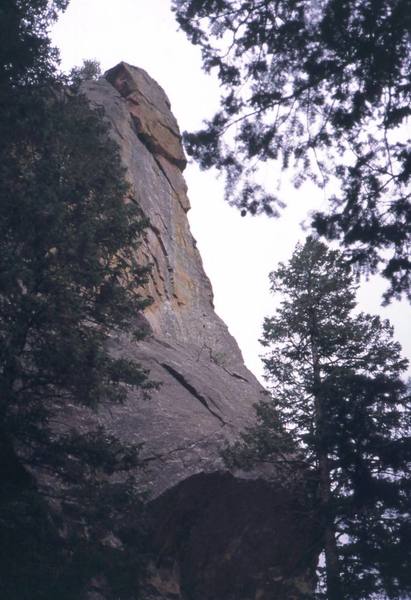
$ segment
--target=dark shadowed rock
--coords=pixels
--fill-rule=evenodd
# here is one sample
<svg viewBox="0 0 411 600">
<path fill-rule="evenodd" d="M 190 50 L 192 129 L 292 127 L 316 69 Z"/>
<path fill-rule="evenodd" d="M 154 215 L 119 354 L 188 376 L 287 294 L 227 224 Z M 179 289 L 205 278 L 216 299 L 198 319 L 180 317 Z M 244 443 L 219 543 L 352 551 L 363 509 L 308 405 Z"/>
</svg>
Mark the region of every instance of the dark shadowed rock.
<svg viewBox="0 0 411 600">
<path fill-rule="evenodd" d="M 291 495 L 279 486 L 273 486 L 262 480 L 240 480 L 227 473 L 193 475 L 151 503 L 150 512 L 153 524 L 152 544 L 157 560 L 151 564 L 146 586 L 147 592 L 152 592 L 152 598 L 171 597 L 207 600 L 247 600 L 251 599 L 268 600 L 277 599 L 298 600 L 311 594 L 313 584 L 312 575 L 315 558 L 315 552 L 307 552 L 307 541 L 315 539 L 314 523 L 301 517 L 305 505 L 297 495 Z M 176 596 L 158 595 L 159 590 Z"/>
<path fill-rule="evenodd" d="M 225 441 L 235 439 L 240 431 L 254 420 L 253 404 L 266 392 L 244 365 L 240 350 L 223 322 L 214 312 L 212 290 L 190 230 L 186 213 L 190 206 L 182 173 L 186 162 L 177 123 L 170 110 L 170 103 L 160 86 L 141 69 L 120 63 L 98 81 L 84 83 L 83 90 L 93 106 L 103 107 L 113 135 L 119 146 L 135 198 L 150 221 L 144 244 L 139 253 L 139 260 L 153 263 L 152 275 L 146 291 L 154 299 L 141 324 L 150 332 L 145 341 L 137 343 L 125 337 L 113 341 L 113 353 L 134 358 L 150 369 L 151 377 L 163 383 L 148 402 L 132 392 L 126 403 L 97 417 L 124 441 L 145 442 L 145 458 L 149 467 L 145 482 L 151 493 L 152 552 L 155 558 L 151 564 L 144 599 L 238 600 L 302 598 L 311 589 L 313 559 L 311 526 L 301 507 L 301 499 L 290 498 L 280 487 L 258 479 L 256 473 L 248 480 L 224 472 L 218 450 Z"/>
</svg>

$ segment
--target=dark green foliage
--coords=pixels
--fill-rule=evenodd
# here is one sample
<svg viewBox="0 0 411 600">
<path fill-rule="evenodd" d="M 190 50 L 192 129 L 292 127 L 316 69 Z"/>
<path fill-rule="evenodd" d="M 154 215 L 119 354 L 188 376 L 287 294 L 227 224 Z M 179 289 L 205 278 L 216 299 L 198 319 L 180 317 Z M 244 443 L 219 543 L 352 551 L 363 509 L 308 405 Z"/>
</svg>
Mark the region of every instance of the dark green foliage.
<svg viewBox="0 0 411 600">
<path fill-rule="evenodd" d="M 55 73 L 57 53 L 51 46 L 48 34 L 48 28 L 52 22 L 56 20 L 59 11 L 64 11 L 68 4 L 68 0 L 2 0 L 0 7 L 0 88 L 5 85 L 18 86 L 51 79 Z"/>
<path fill-rule="evenodd" d="M 144 531 L 141 493 L 137 493 L 135 477 L 141 467 L 139 444 L 125 445 L 104 428 L 88 431 L 81 424 L 89 422 L 93 411 L 123 402 L 129 389 L 137 389 L 145 397 L 154 385 L 139 364 L 112 352 L 112 340 L 124 335 L 138 339 L 142 335 L 136 323 L 139 315 L 149 301 L 140 294 L 150 268 L 136 263 L 136 254 L 146 223 L 127 183 L 117 147 L 111 140 L 102 114 L 91 110 L 86 100 L 61 87 L 66 78 L 56 74 L 56 54 L 50 45 L 46 29 L 67 2 L 27 2 L 17 0 L 0 5 L 0 25 L 2 33 L 0 91 L 0 538 L 0 596 L 12 600 L 70 600 L 83 598 L 91 585 L 103 587 L 106 598 L 137 598 Z"/>
<path fill-rule="evenodd" d="M 13 467 L 3 475 L 2 486 L 11 490 L 0 507 L 1 516 L 8 524 L 3 541 L 17 564 L 3 582 L 3 594 L 12 599 L 32 598 L 77 597 L 97 568 L 103 568 L 107 579 L 110 573 L 104 563 L 126 565 L 127 546 L 112 547 L 103 541 L 109 536 L 122 539 L 117 530 L 125 519 L 130 525 L 141 516 L 141 500 L 133 489 L 131 475 L 140 467 L 137 447 L 123 447 L 101 431 L 98 437 L 57 435 L 56 430 L 68 405 L 82 405 L 96 410 L 102 402 L 122 402 L 128 389 L 138 387 L 145 394 L 152 386 L 140 366 L 122 357 L 115 358 L 109 353 L 110 337 L 126 332 L 139 338 L 140 332 L 132 323 L 148 301 L 138 292 L 149 270 L 135 263 L 135 250 L 145 222 L 129 192 L 117 151 L 109 138 L 101 116 L 91 111 L 83 99 L 43 90 L 25 89 L 25 96 L 14 95 L 6 121 L 1 121 L 0 174 L 0 387 L 1 400 L 0 428 L 3 445 L 8 447 Z M 28 480 L 21 490 L 8 478 L 20 468 L 23 475 L 30 466 L 45 485 Z M 70 571 L 77 586 L 64 596 L 62 589 L 68 585 Z M 22 555 L 23 529 L 32 531 Z M 53 487 L 52 514 L 44 501 Z M 69 532 L 64 544 L 57 540 L 66 527 Z M 142 543 L 140 534 L 131 545 Z M 88 562 L 78 557 L 85 552 Z"/>
<path fill-rule="evenodd" d="M 410 114 L 411 86 L 409 75 L 411 68 L 410 38 L 411 14 L 409 0 L 325 0 L 319 3 L 308 0 L 288 0 L 283 2 L 238 0 L 173 0 L 177 21 L 193 43 L 201 47 L 205 71 L 216 70 L 222 86 L 221 109 L 199 132 L 186 134 L 186 148 L 205 169 L 214 166 L 227 174 L 227 197 L 246 214 L 264 211 L 268 214 L 278 214 L 278 199 L 255 183 L 253 175 L 257 163 L 278 160 L 284 168 L 293 167 L 296 186 L 309 177 L 320 186 L 338 180 L 340 191 L 330 198 L 329 213 L 315 215 L 314 227 L 331 239 L 341 239 L 356 266 L 375 272 L 381 262 L 384 266 L 382 272 L 392 285 L 386 298 L 410 292 L 411 264 L 409 260 L 411 209 L 410 202 L 411 153 L 406 128 Z"/>
<path fill-rule="evenodd" d="M 44 600 L 84 598 L 93 585 L 92 581 L 99 581 L 106 598 L 137 598 L 139 578 L 142 568 L 146 532 L 144 528 L 144 508 L 141 494 L 137 494 L 135 480 L 130 473 L 141 467 L 136 446 L 126 448 L 103 430 L 83 435 L 73 432 L 37 450 L 27 462 L 36 474 L 36 481 L 23 485 L 2 480 L 2 493 L 0 499 L 0 536 L 1 546 L 0 591 L 2 596 L 11 600 Z M 44 478 L 41 485 L 38 479 L 39 475 Z"/>
<path fill-rule="evenodd" d="M 263 360 L 273 398 L 256 404 L 258 424 L 244 433 L 241 440 L 226 450 L 225 456 L 229 463 L 248 468 L 257 463 L 273 464 L 282 481 L 293 480 L 297 468 L 305 469 L 306 477 L 316 491 L 313 504 L 319 512 L 323 528 L 322 547 L 325 553 L 327 589 L 326 598 L 332 600 L 373 598 L 375 594 L 384 594 L 389 598 L 401 598 L 411 591 L 410 566 L 410 478 L 411 444 L 409 427 L 410 405 L 405 385 L 400 378 L 408 363 L 400 356 L 400 346 L 392 340 L 392 329 L 388 322 L 364 313 L 355 314 L 355 289 L 348 265 L 337 251 L 328 250 L 321 242 L 308 238 L 304 246 L 298 246 L 288 264 L 282 264 L 271 275 L 272 290 L 281 295 L 281 303 L 274 316 L 265 320 L 262 344 L 268 349 Z"/>
<path fill-rule="evenodd" d="M 25 423 L 47 414 L 47 398 L 51 404 L 73 398 L 79 403 L 94 407 L 105 395 L 116 402 L 124 397 L 126 386 L 140 384 L 146 379 L 143 372 L 126 361 L 112 359 L 104 348 L 110 332 L 127 329 L 136 311 L 148 304 L 136 292 L 148 270 L 136 266 L 133 256 L 138 236 L 145 225 L 134 202 L 124 203 L 127 190 L 119 157 L 99 116 L 88 109 L 84 100 L 74 97 L 58 100 L 28 95 L 18 106 L 19 120 L 2 127 L 2 144 L 0 150 L 0 274 L 3 294 L 0 300 L 1 366 L 1 385 L 3 394 L 26 414 Z"/>
</svg>

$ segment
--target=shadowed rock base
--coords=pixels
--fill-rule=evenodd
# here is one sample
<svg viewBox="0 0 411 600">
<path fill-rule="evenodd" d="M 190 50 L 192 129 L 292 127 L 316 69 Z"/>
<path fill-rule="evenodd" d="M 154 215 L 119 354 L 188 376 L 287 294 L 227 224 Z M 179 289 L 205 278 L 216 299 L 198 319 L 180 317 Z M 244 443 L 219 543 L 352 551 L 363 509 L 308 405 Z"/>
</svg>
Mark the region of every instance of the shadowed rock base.
<svg viewBox="0 0 411 600">
<path fill-rule="evenodd" d="M 315 525 L 304 512 L 304 507 L 296 497 L 261 480 L 240 480 L 228 473 L 219 472 L 193 476 L 155 500 L 150 507 L 152 535 L 151 548 L 153 555 L 144 589 L 144 599 L 153 600 L 168 598 L 191 600 L 299 600 L 311 597 L 314 582 L 312 575 L 315 564 L 315 551 L 306 542 L 315 539 Z"/>
</svg>

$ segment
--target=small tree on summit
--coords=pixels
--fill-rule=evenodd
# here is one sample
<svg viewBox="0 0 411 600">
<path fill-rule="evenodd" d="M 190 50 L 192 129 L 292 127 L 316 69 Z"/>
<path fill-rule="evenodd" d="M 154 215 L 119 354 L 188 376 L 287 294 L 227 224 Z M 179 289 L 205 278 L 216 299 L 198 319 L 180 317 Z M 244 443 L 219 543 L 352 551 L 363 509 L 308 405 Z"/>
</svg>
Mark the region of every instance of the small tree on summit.
<svg viewBox="0 0 411 600">
<path fill-rule="evenodd" d="M 408 362 L 401 357 L 399 345 L 393 341 L 391 325 L 376 316 L 352 313 L 355 307 L 355 288 L 349 267 L 338 252 L 330 250 L 318 241 L 308 238 L 305 244 L 298 246 L 288 264 L 282 264 L 270 275 L 273 292 L 281 295 L 281 303 L 274 316 L 265 319 L 262 343 L 268 349 L 263 359 L 266 377 L 272 392 L 272 400 L 257 403 L 258 424 L 244 433 L 241 440 L 225 451 L 228 462 L 243 466 L 250 466 L 260 461 L 273 463 L 290 479 L 297 464 L 308 467 L 307 475 L 316 488 L 313 510 L 318 512 L 322 526 L 320 547 L 324 554 L 323 590 L 317 596 L 329 600 L 350 600 L 372 598 L 384 593 L 388 598 L 400 598 L 411 590 L 410 566 L 410 483 L 408 470 L 411 457 L 411 441 L 409 435 L 409 399 L 400 377 Z"/>
</svg>

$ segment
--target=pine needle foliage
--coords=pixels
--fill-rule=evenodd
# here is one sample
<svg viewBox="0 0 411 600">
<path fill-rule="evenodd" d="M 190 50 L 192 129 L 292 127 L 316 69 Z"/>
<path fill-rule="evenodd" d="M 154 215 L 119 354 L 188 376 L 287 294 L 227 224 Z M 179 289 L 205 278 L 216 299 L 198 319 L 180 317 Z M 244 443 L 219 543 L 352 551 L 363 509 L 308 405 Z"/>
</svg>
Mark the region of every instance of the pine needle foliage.
<svg viewBox="0 0 411 600">
<path fill-rule="evenodd" d="M 349 266 L 338 251 L 330 250 L 318 240 L 309 237 L 303 245 L 298 245 L 290 261 L 279 266 L 270 276 L 273 292 L 279 296 L 280 304 L 274 315 L 265 319 L 262 342 L 266 350 L 263 360 L 272 398 L 257 404 L 257 425 L 247 430 L 238 442 L 226 450 L 225 456 L 229 463 L 245 468 L 262 463 L 271 463 L 282 481 L 291 483 L 298 467 L 315 488 L 312 510 L 319 515 L 321 526 L 320 546 L 325 558 L 325 565 L 320 571 L 322 585 L 317 597 L 329 600 L 361 600 L 381 597 L 406 598 L 411 589 L 410 568 L 410 486 L 409 470 L 411 458 L 410 417 L 410 399 L 401 376 L 407 366 L 389 323 L 376 316 L 355 312 L 355 285 Z"/>
<path fill-rule="evenodd" d="M 137 341 L 144 335 L 138 325 L 139 315 L 150 302 L 142 291 L 150 266 L 139 264 L 136 257 L 147 223 L 127 182 L 117 146 L 113 142 L 101 111 L 91 109 L 85 99 L 63 85 L 68 79 L 58 73 L 57 53 L 51 46 L 47 29 L 68 2 L 8 0 L 0 6 L 0 29 L 2 33 L 0 89 L 0 546 L 0 596 L 12 600 L 68 600 L 84 598 L 94 589 L 101 588 L 107 598 L 137 598 L 143 547 L 143 498 L 136 485 L 136 476 L 141 469 L 140 444 L 124 444 L 106 428 L 88 429 L 92 413 L 123 402 L 131 389 L 147 398 L 154 385 L 141 365 L 113 350 L 113 342 L 124 335 Z"/>
<path fill-rule="evenodd" d="M 278 215 L 284 201 L 255 176 L 258 166 L 266 162 L 290 169 L 297 187 L 309 178 L 325 190 L 329 198 L 329 209 L 315 216 L 313 225 L 320 234 L 341 241 L 359 269 L 375 272 L 379 269 L 391 284 L 385 299 L 411 293 L 410 237 L 410 198 L 411 152 L 407 125 L 411 112 L 411 45 L 410 41 L 411 15 L 409 0 L 288 0 L 279 2 L 265 0 L 173 0 L 177 21 L 192 43 L 201 48 L 204 70 L 216 73 L 221 85 L 220 108 L 199 131 L 185 135 L 187 151 L 205 168 L 216 167 L 226 175 L 228 201 L 240 208 L 242 214 L 264 212 L 270 215 Z"/>
</svg>

